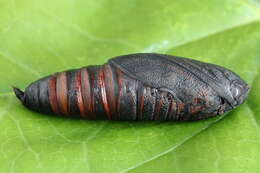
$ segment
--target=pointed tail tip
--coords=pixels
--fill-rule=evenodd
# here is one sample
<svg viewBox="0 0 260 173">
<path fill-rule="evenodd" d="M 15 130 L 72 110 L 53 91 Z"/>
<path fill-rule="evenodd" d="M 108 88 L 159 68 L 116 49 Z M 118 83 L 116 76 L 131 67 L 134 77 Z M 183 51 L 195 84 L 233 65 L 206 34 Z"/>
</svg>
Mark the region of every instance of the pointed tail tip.
<svg viewBox="0 0 260 173">
<path fill-rule="evenodd" d="M 22 102 L 24 102 L 24 92 L 18 88 L 14 87 L 13 86 L 13 90 L 17 98 Z"/>
</svg>

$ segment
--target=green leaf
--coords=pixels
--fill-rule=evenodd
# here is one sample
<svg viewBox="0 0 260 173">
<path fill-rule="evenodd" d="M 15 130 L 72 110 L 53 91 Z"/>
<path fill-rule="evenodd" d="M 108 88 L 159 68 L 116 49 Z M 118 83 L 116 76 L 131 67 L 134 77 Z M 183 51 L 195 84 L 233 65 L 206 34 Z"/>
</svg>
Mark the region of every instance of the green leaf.
<svg viewBox="0 0 260 173">
<path fill-rule="evenodd" d="M 163 1 L 151 0 L 132 1 L 108 0 L 93 1 L 89 0 L 66 1 L 56 0 L 23 0 L 19 1 L 0 0 L 0 131 L 0 172 L 92 172 L 98 173 L 151 172 L 220 172 L 224 173 L 251 172 L 260 172 L 260 118 L 259 114 L 260 108 L 260 56 L 259 52 L 260 38 L 260 2 L 256 0 L 191 0 L 187 1 L 175 0 L 167 0 Z M 12 85 L 24 88 L 31 82 L 40 77 L 59 71 L 89 65 L 105 63 L 110 57 L 135 52 L 157 52 L 187 57 L 224 66 L 236 72 L 251 85 L 251 91 L 247 102 L 235 110 L 223 116 L 203 121 L 182 123 L 174 122 L 119 122 L 74 120 L 44 115 L 30 111 L 23 107 L 10 90 Z"/>
</svg>

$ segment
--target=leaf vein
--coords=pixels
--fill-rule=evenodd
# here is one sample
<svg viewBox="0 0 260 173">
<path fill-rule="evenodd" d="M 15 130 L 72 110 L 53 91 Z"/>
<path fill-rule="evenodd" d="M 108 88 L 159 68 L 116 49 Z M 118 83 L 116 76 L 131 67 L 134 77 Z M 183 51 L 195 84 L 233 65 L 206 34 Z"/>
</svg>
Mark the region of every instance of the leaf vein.
<svg viewBox="0 0 260 173">
<path fill-rule="evenodd" d="M 137 164 L 121 171 L 118 173 L 126 173 L 135 169 L 147 163 L 163 156 L 173 151 L 174 151 L 185 143 L 189 141 L 200 134 L 206 130 L 214 124 L 215 124 L 225 117 L 228 114 L 223 115 L 225 116 L 220 116 L 219 118 L 214 121 L 210 123 L 204 127 L 195 132 L 190 136 L 187 136 L 186 138 L 176 145 L 175 145 L 164 151 L 157 154 L 152 157 Z"/>
</svg>

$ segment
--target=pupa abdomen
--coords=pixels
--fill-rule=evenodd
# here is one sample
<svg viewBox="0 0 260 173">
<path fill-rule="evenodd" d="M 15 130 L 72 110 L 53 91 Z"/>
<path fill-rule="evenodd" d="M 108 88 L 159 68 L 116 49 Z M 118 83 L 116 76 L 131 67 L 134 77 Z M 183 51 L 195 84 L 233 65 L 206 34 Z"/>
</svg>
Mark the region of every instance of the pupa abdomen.
<svg viewBox="0 0 260 173">
<path fill-rule="evenodd" d="M 27 108 L 40 112 L 72 117 L 80 117 L 88 119 L 130 120 L 196 120 L 203 119 L 224 113 L 243 103 L 247 96 L 249 87 L 239 76 L 227 69 L 216 65 L 201 62 L 189 59 L 159 54 L 133 54 L 113 58 L 103 65 L 89 66 L 77 69 L 56 73 L 52 75 L 41 79 L 28 86 L 24 92 L 16 88 L 14 90 L 17 96 Z"/>
</svg>

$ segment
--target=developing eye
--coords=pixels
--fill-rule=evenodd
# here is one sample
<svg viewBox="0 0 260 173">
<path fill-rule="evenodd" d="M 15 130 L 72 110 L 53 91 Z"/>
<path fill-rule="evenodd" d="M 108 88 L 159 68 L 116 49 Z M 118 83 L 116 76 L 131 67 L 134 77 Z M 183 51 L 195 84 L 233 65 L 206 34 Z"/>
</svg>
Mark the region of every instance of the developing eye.
<svg viewBox="0 0 260 173">
<path fill-rule="evenodd" d="M 235 99 L 236 100 L 237 100 L 238 96 L 239 98 L 242 93 L 243 89 L 243 88 L 241 84 L 236 80 L 234 80 L 231 85 L 231 88 L 230 88 L 232 95 Z"/>
</svg>

